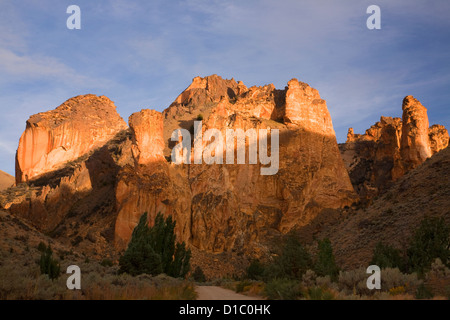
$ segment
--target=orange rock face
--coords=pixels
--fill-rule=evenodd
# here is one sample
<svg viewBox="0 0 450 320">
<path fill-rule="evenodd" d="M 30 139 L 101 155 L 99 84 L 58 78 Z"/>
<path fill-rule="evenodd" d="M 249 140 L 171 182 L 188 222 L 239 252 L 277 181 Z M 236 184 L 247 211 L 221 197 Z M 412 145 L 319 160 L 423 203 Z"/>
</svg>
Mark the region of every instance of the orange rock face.
<svg viewBox="0 0 450 320">
<path fill-rule="evenodd" d="M 349 130 L 346 143 L 340 145 L 341 153 L 356 191 L 364 198 L 371 198 L 407 172 L 422 163 L 429 157 L 447 147 L 449 139 L 447 130 L 443 126 L 435 125 L 429 128 L 427 110 L 420 102 L 411 96 L 406 96 L 403 102 L 403 118 L 383 117 L 363 134 L 354 134 L 352 127 Z"/>
<path fill-rule="evenodd" d="M 401 146 L 400 150 L 403 162 L 406 170 L 409 170 L 416 167 L 432 155 L 428 131 L 429 129 L 429 123 L 427 114 L 427 110 L 418 100 L 411 96 L 406 96 L 403 101 L 402 133 Z"/>
<path fill-rule="evenodd" d="M 429 133 L 430 147 L 432 154 L 434 154 L 446 148 L 449 144 L 449 134 L 447 130 L 444 126 L 440 125 L 434 125 L 429 128 Z"/>
<path fill-rule="evenodd" d="M 149 212 L 150 220 L 159 212 L 173 215 L 177 221 L 176 230 L 177 236 L 200 249 L 213 252 L 250 250 L 275 235 L 284 233 L 304 225 L 329 209 L 336 209 L 349 205 L 357 199 L 341 158 L 325 101 L 321 99 L 316 90 L 293 79 L 285 90 L 278 90 L 272 85 L 247 88 L 243 83 L 212 76 L 204 78 L 195 78 L 190 86 L 164 112 L 164 139 L 167 151 L 171 149 L 169 138 L 173 130 L 179 128 L 192 129 L 193 122 L 201 115 L 203 132 L 209 129 L 217 129 L 225 138 L 227 129 L 256 129 L 279 129 L 279 169 L 275 175 L 261 175 L 261 163 L 249 164 L 247 152 L 245 164 L 225 164 L 225 154 L 223 164 L 199 164 L 177 165 L 173 163 L 152 163 L 122 168 L 116 191 L 117 207 L 119 211 L 115 226 L 117 248 L 124 248 L 143 212 Z M 151 126 L 146 126 L 150 136 L 157 136 Z M 206 147 L 210 143 L 202 140 L 202 146 Z"/>
<path fill-rule="evenodd" d="M 335 136 L 331 118 L 324 100 L 322 100 L 317 90 L 304 83 L 300 82 L 296 79 L 293 79 L 288 82 L 288 86 L 286 94 L 286 102 L 284 120 L 287 123 L 292 123 L 297 125 L 308 131 L 329 136 Z"/>
<path fill-rule="evenodd" d="M 113 102 L 105 96 L 85 95 L 76 97 L 70 99 L 54 110 L 34 115 L 27 121 L 26 128 L 20 139 L 16 157 L 16 182 L 18 183 L 36 178 L 38 176 L 57 169 L 69 161 L 74 160 L 96 148 L 100 147 L 122 130 L 127 128 L 126 124 L 117 113 Z"/>
<path fill-rule="evenodd" d="M 129 116 L 129 129 L 116 113 L 112 103 L 106 98 L 89 95 L 72 98 L 56 110 L 31 117 L 20 143 L 18 153 L 18 181 L 33 179 L 34 190 L 21 190 L 21 200 L 11 204 L 6 197 L 0 204 L 14 213 L 30 220 L 40 229 L 58 234 L 71 233 L 82 247 L 92 242 L 100 249 L 112 235 L 115 246 L 119 250 L 125 248 L 141 215 L 147 211 L 150 225 L 158 212 L 166 216 L 171 215 L 176 222 L 175 230 L 178 240 L 184 240 L 190 245 L 209 252 L 235 251 L 245 253 L 267 251 L 266 244 L 275 237 L 306 225 L 319 216 L 352 204 L 357 198 L 340 154 L 326 103 L 315 89 L 293 78 L 284 90 L 278 90 L 272 85 L 247 87 L 241 82 L 227 80 L 215 75 L 204 78 L 195 78 L 190 86 L 162 113 L 150 110 L 142 110 Z M 233 144 L 233 164 L 227 164 L 223 153 L 224 164 L 176 164 L 166 160 L 174 146 L 170 138 L 174 130 L 180 128 L 192 131 L 194 122 L 202 118 L 202 133 L 215 128 L 224 138 L 228 129 L 259 132 L 268 129 L 268 150 L 261 149 L 259 140 L 245 140 L 245 164 L 237 164 L 237 144 Z M 261 170 L 273 164 L 262 163 L 263 153 L 272 154 L 272 130 L 278 130 L 279 138 L 278 163 L 273 175 L 263 175 Z M 249 149 L 256 147 L 257 164 L 250 164 Z M 66 229 L 69 222 L 74 228 L 80 220 L 82 224 L 78 230 Z M 205 139 L 200 142 L 204 150 L 211 142 Z"/>
<path fill-rule="evenodd" d="M 163 152 L 165 145 L 163 137 L 163 118 L 161 113 L 153 110 L 145 109 L 133 114 L 129 118 L 129 125 L 133 135 L 133 145 L 132 150 L 134 159 L 136 160 L 137 164 L 147 164 L 151 162 L 162 161 L 164 160 L 164 156 Z"/>
</svg>

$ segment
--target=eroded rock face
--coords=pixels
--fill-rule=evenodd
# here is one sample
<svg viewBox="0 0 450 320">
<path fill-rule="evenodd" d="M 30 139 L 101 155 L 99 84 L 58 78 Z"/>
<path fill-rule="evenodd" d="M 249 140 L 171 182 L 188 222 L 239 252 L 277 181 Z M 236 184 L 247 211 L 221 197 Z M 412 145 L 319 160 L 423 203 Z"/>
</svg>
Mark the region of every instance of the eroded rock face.
<svg viewBox="0 0 450 320">
<path fill-rule="evenodd" d="M 325 100 L 322 100 L 317 90 L 309 86 L 308 84 L 300 82 L 296 79 L 292 79 L 288 83 L 286 94 L 286 102 L 284 118 L 285 123 L 290 123 L 295 124 L 303 128 L 307 131 L 329 136 L 335 136 L 330 115 L 327 108 Z"/>
<path fill-rule="evenodd" d="M 178 241 L 185 241 L 189 244 L 191 232 L 191 219 L 190 215 L 191 197 L 186 168 L 172 166 L 168 163 L 164 162 L 146 164 L 145 166 L 141 165 L 137 167 L 129 166 L 122 168 L 118 175 L 118 181 L 115 193 L 116 199 L 117 217 L 115 223 L 114 244 L 117 249 L 125 249 L 131 237 L 133 230 L 138 223 L 141 216 L 144 212 L 148 212 L 149 225 L 152 225 L 157 213 L 161 213 L 166 217 L 170 214 L 176 222 L 176 227 L 175 231 Z"/>
<path fill-rule="evenodd" d="M 404 98 L 402 107 L 403 111 L 402 122 L 402 133 L 401 146 L 400 150 L 405 169 L 406 170 L 413 169 L 423 162 L 432 155 L 428 131 L 429 129 L 429 123 L 427 113 L 427 109 L 416 99 L 412 96 L 408 96 Z"/>
<path fill-rule="evenodd" d="M 357 199 L 341 158 L 325 101 L 321 99 L 316 90 L 294 79 L 285 90 L 278 90 L 272 85 L 248 88 L 243 84 L 213 76 L 194 79 L 192 83 L 164 113 L 164 133 L 166 148 L 170 150 L 168 138 L 174 129 L 184 125 L 186 129 L 192 128 L 192 123 L 202 115 L 202 130 L 218 129 L 224 138 L 226 129 L 276 129 L 280 130 L 279 171 L 274 175 L 261 175 L 261 164 L 248 164 L 248 155 L 246 164 L 197 164 L 177 165 L 170 163 L 139 165 L 122 169 L 116 192 L 119 215 L 116 222 L 116 247 L 124 248 L 141 214 L 147 211 L 151 221 L 157 212 L 174 215 L 177 222 L 176 231 L 178 236 L 199 249 L 213 252 L 254 250 L 262 243 L 275 235 L 286 233 L 292 229 L 306 224 L 327 209 L 337 209 L 351 204 Z M 202 140 L 202 144 L 205 148 L 210 143 Z M 301 112 L 301 117 L 295 117 L 297 111 Z M 287 92 L 291 93 L 288 100 Z"/>
<path fill-rule="evenodd" d="M 42 174 L 61 168 L 65 163 L 76 159 L 94 149 L 102 146 L 119 132 L 127 128 L 126 124 L 116 111 L 114 103 L 105 96 L 84 95 L 71 98 L 54 110 L 34 115 L 27 121 L 26 128 L 20 139 L 16 157 L 16 184 L 33 179 Z"/>
<path fill-rule="evenodd" d="M 147 164 L 151 162 L 164 161 L 164 156 L 163 152 L 165 147 L 163 135 L 163 118 L 161 113 L 154 110 L 145 109 L 133 114 L 129 118 L 129 125 L 132 132 L 133 140 L 133 145 L 132 150 L 134 159 L 136 160 L 137 164 Z"/>
<path fill-rule="evenodd" d="M 120 250 L 125 248 L 141 215 L 147 211 L 150 225 L 158 212 L 174 216 L 177 239 L 204 251 L 215 252 L 233 251 L 254 253 L 267 250 L 266 243 L 275 237 L 307 224 L 318 216 L 352 204 L 357 198 L 339 152 L 330 116 L 325 103 L 316 90 L 293 78 L 284 90 L 278 90 L 272 85 L 247 87 L 241 82 L 214 76 L 196 79 L 162 114 L 151 110 L 143 110 L 130 116 L 128 130 L 108 99 L 89 95 L 71 99 L 56 110 L 31 117 L 18 150 L 18 180 L 33 179 L 29 190 L 22 190 L 22 199 L 11 204 L 7 197 L 0 197 L 1 204 L 17 215 L 27 218 L 42 230 L 71 237 L 82 246 L 105 244 L 111 233 L 116 248 Z M 174 146 L 169 139 L 174 129 L 182 128 L 191 130 L 194 120 L 202 119 L 202 130 L 217 129 L 224 137 L 227 129 L 258 130 L 269 129 L 269 148 L 271 144 L 271 130 L 279 129 L 279 165 L 274 175 L 261 175 L 261 168 L 269 165 L 249 164 L 247 153 L 245 164 L 176 164 L 166 160 Z M 75 226 L 80 222 L 79 230 L 69 230 L 68 225 Z M 256 139 L 258 160 L 262 152 Z M 46 152 L 35 151 L 37 146 L 42 147 Z M 203 140 L 201 144 L 205 148 L 210 142 Z M 75 165 L 67 161 L 78 158 Z"/>
<path fill-rule="evenodd" d="M 447 130 L 444 126 L 440 125 L 434 125 L 429 128 L 429 133 L 430 147 L 432 154 L 434 154 L 446 148 L 449 144 L 449 134 Z"/>
<path fill-rule="evenodd" d="M 411 96 L 406 96 L 403 102 L 403 118 L 383 117 L 363 134 L 355 134 L 352 128 L 349 129 L 346 143 L 340 145 L 340 150 L 355 189 L 362 198 L 372 198 L 410 170 L 422 163 L 429 157 L 448 146 L 448 133 L 444 126 L 436 125 L 428 128 L 428 118 L 426 108 L 417 100 Z"/>
</svg>

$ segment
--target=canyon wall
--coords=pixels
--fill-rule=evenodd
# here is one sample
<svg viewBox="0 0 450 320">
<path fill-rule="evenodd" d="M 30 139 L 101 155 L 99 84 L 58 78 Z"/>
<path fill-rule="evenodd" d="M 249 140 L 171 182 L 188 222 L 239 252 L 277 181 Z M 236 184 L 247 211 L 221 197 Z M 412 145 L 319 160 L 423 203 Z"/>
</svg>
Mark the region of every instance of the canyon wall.
<svg viewBox="0 0 450 320">
<path fill-rule="evenodd" d="M 290 80 L 284 89 L 277 89 L 272 85 L 248 87 L 242 83 L 213 76 L 195 79 L 163 113 L 146 109 L 129 116 L 129 128 L 118 115 L 110 99 L 90 95 L 73 98 L 53 111 L 32 116 L 20 141 L 17 156 L 17 182 L 27 182 L 26 187 L 17 187 L 15 201 L 8 201 L 8 197 L 0 197 L 2 206 L 32 222 L 41 229 L 56 236 L 68 235 L 79 246 L 95 246 L 98 253 L 111 241 L 119 251 L 125 248 L 141 215 L 147 211 L 150 225 L 158 212 L 173 216 L 176 222 L 176 237 L 201 250 L 212 252 L 232 251 L 259 254 L 267 249 L 265 245 L 272 239 L 307 224 L 319 215 L 326 215 L 327 210 L 338 210 L 358 201 L 339 151 L 330 115 L 325 102 L 316 90 L 296 79 Z M 202 133 L 215 128 L 225 138 L 227 129 L 246 131 L 252 129 L 259 133 L 267 129 L 269 151 L 272 146 L 273 130 L 279 130 L 279 161 L 274 175 L 263 175 L 261 170 L 275 164 L 264 164 L 259 160 L 267 152 L 259 147 L 260 139 L 246 141 L 245 164 L 237 164 L 237 145 L 234 144 L 234 164 L 226 164 L 224 155 L 222 164 L 176 164 L 171 162 L 171 151 L 176 143 L 169 138 L 175 129 L 182 128 L 194 133 L 194 120 L 202 120 Z M 248 149 L 257 149 L 257 164 L 250 164 Z M 201 142 L 202 147 L 207 149 L 211 142 L 203 138 Z"/>
</svg>

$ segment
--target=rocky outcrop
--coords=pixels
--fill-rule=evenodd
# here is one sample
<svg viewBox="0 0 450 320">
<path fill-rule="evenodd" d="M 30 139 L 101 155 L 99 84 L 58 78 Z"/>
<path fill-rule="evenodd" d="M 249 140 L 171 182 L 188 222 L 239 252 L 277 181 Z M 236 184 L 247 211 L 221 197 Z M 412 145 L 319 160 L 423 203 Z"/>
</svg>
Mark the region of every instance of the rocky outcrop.
<svg viewBox="0 0 450 320">
<path fill-rule="evenodd" d="M 429 123 L 427 113 L 427 109 L 416 99 L 412 96 L 408 96 L 404 98 L 402 107 L 403 111 L 402 122 L 402 131 L 400 151 L 405 170 L 409 170 L 416 167 L 432 155 L 429 136 L 428 132 L 429 128 Z"/>
<path fill-rule="evenodd" d="M 93 257 L 103 258 L 107 252 L 112 253 L 115 231 L 114 227 L 117 216 L 116 209 L 115 188 L 121 167 L 135 165 L 131 153 L 131 134 L 127 131 L 123 131 L 103 146 L 75 160 L 65 164 L 62 168 L 45 173 L 26 183 L 22 183 L 5 191 L 0 193 L 0 207 L 8 210 L 15 216 L 26 220 L 39 230 L 54 238 L 71 245 L 75 250 L 85 250 Z"/>
<path fill-rule="evenodd" d="M 326 237 L 330 239 L 337 262 L 342 268 L 351 269 L 363 267 L 365 269 L 371 262 L 376 245 L 380 242 L 400 250 L 405 248 L 424 218 L 433 217 L 442 217 L 449 225 L 450 191 L 450 148 L 445 148 L 418 167 L 412 170 L 394 182 L 389 190 L 374 200 L 372 205 L 367 208 L 361 209 L 348 215 L 346 219 L 337 220 L 334 225 L 323 230 L 318 236 L 322 238 Z"/>
<path fill-rule="evenodd" d="M 26 124 L 26 128 L 20 139 L 16 155 L 16 183 L 32 180 L 38 176 L 63 167 L 68 161 L 72 161 L 89 152 L 103 145 L 121 131 L 127 128 L 126 124 L 116 111 L 114 103 L 106 97 L 88 94 L 71 98 L 54 110 L 34 115 L 30 117 Z"/>
<path fill-rule="evenodd" d="M 284 119 L 284 123 L 291 123 L 303 128 L 307 131 L 329 136 L 335 136 L 330 115 L 327 108 L 325 100 L 322 100 L 317 90 L 310 87 L 307 83 L 300 82 L 296 79 L 293 79 L 288 82 L 285 101 L 286 101 Z"/>
<path fill-rule="evenodd" d="M 273 84 L 249 88 L 242 83 L 215 76 L 195 78 L 190 86 L 162 113 L 145 109 L 130 116 L 128 130 L 107 98 L 89 95 L 71 99 L 56 110 L 31 117 L 18 149 L 18 181 L 28 180 L 28 184 L 20 184 L 12 191 L 17 193 L 16 202 L 0 195 L 0 203 L 14 214 L 27 219 L 40 229 L 59 237 L 66 235 L 78 246 L 94 246 L 99 253 L 109 240 L 120 250 L 125 248 L 141 215 L 147 211 L 150 225 L 158 212 L 175 219 L 177 238 L 200 250 L 214 253 L 229 252 L 260 254 L 266 250 L 271 239 L 307 224 L 318 216 L 325 216 L 331 211 L 338 215 L 341 208 L 351 205 L 357 198 L 340 155 L 326 103 L 315 89 L 295 79 L 291 80 L 283 90 L 276 89 Z M 175 143 L 169 139 L 175 129 L 184 128 L 194 133 L 194 120 L 202 120 L 202 133 L 206 134 L 208 129 L 216 129 L 217 134 L 226 137 L 227 129 L 256 130 L 256 140 L 248 137 L 245 143 L 246 152 L 243 164 L 237 164 L 238 144 L 233 144 L 232 163 L 225 164 L 226 156 L 222 149 L 222 163 L 207 164 L 205 158 L 198 164 L 176 164 L 169 161 Z M 267 130 L 268 150 L 261 149 L 260 144 L 263 130 Z M 255 148 L 256 163 L 249 163 L 249 150 Z M 212 142 L 203 137 L 200 144 L 206 151 Z M 279 152 L 272 151 L 276 135 L 278 129 Z M 272 174 L 261 174 L 273 165 L 275 169 Z M 270 163 L 261 161 L 271 154 Z M 41 145 L 45 153 L 35 149 Z M 195 159 L 193 147 L 190 159 Z"/>
<path fill-rule="evenodd" d="M 190 208 L 191 198 L 187 175 L 187 171 L 181 167 L 175 167 L 166 162 L 163 153 L 165 146 L 163 138 L 163 118 L 161 112 L 146 109 L 133 114 L 129 118 L 132 145 L 131 150 L 135 165 L 125 165 L 118 174 L 118 183 L 115 191 L 117 208 L 117 217 L 115 223 L 115 246 L 120 249 L 125 248 L 137 223 L 144 212 L 148 213 L 149 225 L 153 222 L 157 213 L 161 213 L 165 216 L 171 215 L 177 223 L 176 233 L 179 240 L 188 242 L 190 235 Z"/>
<path fill-rule="evenodd" d="M 339 146 L 344 161 L 355 189 L 363 199 L 370 199 L 388 187 L 391 183 L 419 165 L 434 154 L 447 147 L 449 139 L 447 130 L 443 126 L 435 125 L 429 128 L 427 110 L 420 102 L 411 96 L 406 96 L 403 102 L 403 118 L 383 117 L 363 134 L 355 134 L 352 128 L 349 129 L 346 143 Z"/>
<path fill-rule="evenodd" d="M 431 153 L 434 154 L 445 148 L 449 145 L 449 134 L 447 130 L 444 126 L 440 125 L 434 125 L 430 127 L 428 132 L 429 136 L 430 145 Z"/>
<path fill-rule="evenodd" d="M 165 147 L 163 135 L 163 118 L 161 113 L 153 110 L 145 109 L 133 114 L 129 118 L 129 125 L 132 132 L 133 142 L 132 150 L 133 156 L 137 164 L 147 164 L 151 162 L 163 161 L 165 160 L 163 152 Z"/>
<path fill-rule="evenodd" d="M 147 211 L 152 218 L 157 212 L 174 215 L 177 222 L 176 235 L 199 249 L 212 252 L 235 251 L 241 252 L 262 250 L 262 244 L 273 236 L 286 233 L 300 226 L 304 225 L 328 209 L 338 209 L 351 204 L 356 197 L 341 158 L 325 101 L 321 99 L 316 90 L 293 79 L 284 90 L 278 90 L 272 85 L 247 88 L 243 83 L 212 76 L 194 79 L 192 84 L 163 112 L 166 149 L 170 151 L 172 147 L 169 140 L 173 130 L 179 127 L 192 130 L 195 119 L 202 119 L 202 132 L 215 128 L 225 137 L 227 129 L 257 129 L 279 129 L 280 144 L 278 172 L 274 175 L 261 175 L 261 163 L 249 164 L 247 154 L 245 164 L 225 164 L 225 154 L 223 164 L 196 164 L 152 163 L 122 169 L 116 191 L 117 206 L 119 213 L 116 223 L 116 246 L 123 249 L 142 213 Z M 202 139 L 202 146 L 206 147 L 210 143 Z M 293 117 L 297 111 L 302 113 L 302 117 Z M 287 92 L 291 93 L 288 100 Z"/>
</svg>

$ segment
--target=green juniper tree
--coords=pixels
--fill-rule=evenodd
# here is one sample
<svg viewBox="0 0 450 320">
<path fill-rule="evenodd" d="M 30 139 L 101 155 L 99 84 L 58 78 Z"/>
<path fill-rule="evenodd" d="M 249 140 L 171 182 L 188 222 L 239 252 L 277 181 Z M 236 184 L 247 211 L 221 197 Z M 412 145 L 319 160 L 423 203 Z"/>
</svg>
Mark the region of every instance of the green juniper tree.
<svg viewBox="0 0 450 320">
<path fill-rule="evenodd" d="M 339 269 L 336 264 L 334 255 L 330 240 L 327 238 L 319 241 L 318 244 L 319 250 L 317 260 L 314 268 L 317 275 L 322 276 L 329 276 L 334 281 L 336 280 L 339 273 Z"/>
<path fill-rule="evenodd" d="M 60 275 L 60 266 L 57 260 L 53 259 L 53 252 L 49 244 L 46 248 L 44 244 L 44 249 L 41 245 L 41 257 L 39 261 L 40 270 L 41 274 L 47 274 L 49 278 L 53 280 L 58 278 Z"/>
<path fill-rule="evenodd" d="M 293 235 L 289 235 L 284 239 L 286 240 L 279 256 L 276 257 L 273 262 L 267 266 L 264 271 L 264 279 L 267 281 L 273 279 L 301 279 L 302 275 L 312 266 L 312 260 L 310 254 L 297 238 Z"/>
<path fill-rule="evenodd" d="M 443 263 L 448 266 L 450 261 L 450 226 L 446 224 L 444 218 L 435 218 L 424 218 L 421 223 L 421 224 L 414 234 L 411 241 L 407 252 L 408 258 L 408 263 L 409 271 L 415 271 L 423 274 L 431 265 L 436 258 L 440 258 Z"/>
<path fill-rule="evenodd" d="M 397 268 L 404 271 L 404 263 L 399 250 L 389 245 L 383 244 L 382 242 L 378 242 L 374 250 L 372 259 L 370 265 L 376 265 L 382 269 L 387 268 Z"/>
<path fill-rule="evenodd" d="M 120 272 L 122 273 L 126 272 L 134 276 L 144 273 L 155 275 L 162 273 L 175 277 L 183 277 L 189 272 L 190 264 L 191 251 L 186 249 L 185 243 L 176 243 L 176 237 L 174 233 L 175 223 L 170 216 L 166 220 L 159 212 L 155 218 L 155 222 L 153 227 L 148 227 L 147 216 L 145 212 L 141 217 L 139 222 L 133 231 L 132 238 L 125 253 L 119 260 Z"/>
</svg>

